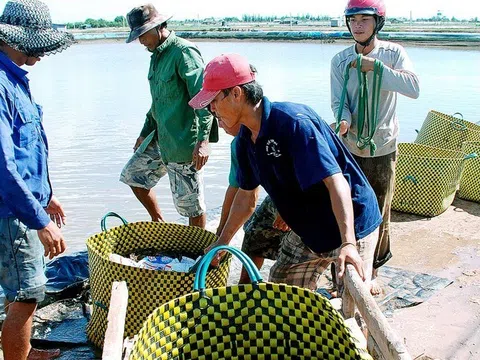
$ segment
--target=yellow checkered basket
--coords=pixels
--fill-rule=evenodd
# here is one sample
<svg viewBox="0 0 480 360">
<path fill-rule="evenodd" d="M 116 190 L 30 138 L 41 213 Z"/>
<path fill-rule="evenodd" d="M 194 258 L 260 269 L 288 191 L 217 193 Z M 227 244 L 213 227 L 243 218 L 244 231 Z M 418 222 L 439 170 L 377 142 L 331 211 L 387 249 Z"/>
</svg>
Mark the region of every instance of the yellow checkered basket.
<svg viewBox="0 0 480 360">
<path fill-rule="evenodd" d="M 458 188 L 465 160 L 473 156 L 466 156 L 463 152 L 432 147 L 420 144 L 400 143 L 398 147 L 398 159 L 396 167 L 395 188 L 392 204 L 392 209 L 399 211 L 431 217 L 439 215 L 447 209 L 452 203 Z"/>
<path fill-rule="evenodd" d="M 130 355 L 130 360 L 177 359 L 334 359 L 342 360 L 361 359 L 372 359 L 365 349 L 361 348 L 358 341 L 346 326 L 343 319 L 326 298 L 310 290 L 288 285 L 263 282 L 261 276 L 252 261 L 240 250 L 227 246 L 221 246 L 213 249 L 202 258 L 195 279 L 194 292 L 171 301 L 163 305 L 148 317 L 140 332 Z M 205 279 L 205 272 L 209 264 L 218 251 L 229 251 L 239 258 L 250 275 L 252 283 L 218 288 L 206 288 Z"/>
<path fill-rule="evenodd" d="M 111 294 L 112 282 L 117 281 L 126 281 L 129 294 L 124 336 L 131 337 L 137 334 L 145 320 L 156 308 L 170 300 L 191 292 L 193 287 L 194 274 L 180 272 L 153 270 L 132 267 L 116 263 L 109 260 L 109 255 L 113 253 L 124 255 L 143 249 L 153 249 L 165 252 L 174 252 L 194 258 L 203 254 L 205 248 L 217 240 L 215 234 L 196 227 L 171 223 L 145 222 L 128 223 L 116 213 L 108 213 L 102 220 L 102 232 L 89 238 L 87 244 L 89 260 L 91 293 L 93 306 L 92 316 L 87 327 L 87 337 L 97 346 L 102 347 L 107 324 L 107 317 Z M 231 256 L 227 256 L 222 262 L 218 268 L 211 269 L 207 276 L 208 287 L 220 287 L 226 285 L 229 272 Z M 106 231 L 105 221 L 108 216 L 113 216 L 121 218 L 124 224 Z"/>
<path fill-rule="evenodd" d="M 415 143 L 441 148 L 461 151 L 463 142 L 468 141 L 480 141 L 480 125 L 464 120 L 462 115 L 459 112 L 452 115 L 448 115 L 434 110 L 430 110 L 416 138 Z"/>
<path fill-rule="evenodd" d="M 466 200 L 477 202 L 480 202 L 480 157 L 475 157 L 477 158 L 471 160 L 466 163 L 460 182 L 460 186 L 458 194 L 459 198 Z M 476 153 L 477 155 L 480 154 L 480 142 L 464 142 L 462 146 L 463 152 L 471 154 Z"/>
</svg>

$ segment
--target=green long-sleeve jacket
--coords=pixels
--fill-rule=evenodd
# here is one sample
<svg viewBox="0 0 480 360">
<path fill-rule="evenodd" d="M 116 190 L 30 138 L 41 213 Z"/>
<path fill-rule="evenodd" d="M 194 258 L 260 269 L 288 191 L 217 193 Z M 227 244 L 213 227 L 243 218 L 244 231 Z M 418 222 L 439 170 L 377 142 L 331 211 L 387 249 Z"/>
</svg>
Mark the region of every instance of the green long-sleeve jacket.
<svg viewBox="0 0 480 360">
<path fill-rule="evenodd" d="M 194 110 L 188 105 L 188 101 L 199 92 L 202 86 L 203 78 L 204 63 L 200 53 L 194 44 L 184 39 L 177 37 L 172 30 L 168 37 L 153 53 L 151 57 L 150 66 L 148 77 L 152 99 L 152 105 L 146 116 L 145 124 L 139 136 L 145 137 L 155 129 L 157 133 L 157 137 L 163 161 L 179 163 L 192 161 L 192 154 L 195 144 L 200 141 L 208 140 L 213 118 L 206 109 Z"/>
</svg>

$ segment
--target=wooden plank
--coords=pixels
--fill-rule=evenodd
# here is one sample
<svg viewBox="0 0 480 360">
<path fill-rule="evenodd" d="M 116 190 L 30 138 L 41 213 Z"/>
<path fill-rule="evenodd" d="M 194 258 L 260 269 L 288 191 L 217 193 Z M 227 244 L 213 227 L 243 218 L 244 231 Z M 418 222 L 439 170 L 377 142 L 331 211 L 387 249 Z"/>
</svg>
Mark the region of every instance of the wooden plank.
<svg viewBox="0 0 480 360">
<path fill-rule="evenodd" d="M 367 344 L 367 348 L 368 352 L 372 355 L 373 359 L 378 360 L 390 360 L 388 359 L 387 359 L 383 356 L 379 347 L 374 338 L 370 335 L 368 335 Z"/>
<path fill-rule="evenodd" d="M 346 318 L 350 318 L 354 317 L 355 313 L 355 301 L 353 297 L 350 292 L 349 288 L 345 285 L 343 290 L 342 297 L 342 312 L 344 317 Z"/>
<path fill-rule="evenodd" d="M 397 360 L 410 360 L 412 359 L 402 341 L 393 330 L 378 306 L 375 300 L 372 296 L 355 269 L 352 264 L 347 264 L 346 271 L 344 278 L 344 285 L 349 295 L 353 298 L 354 302 L 363 318 L 367 326 L 368 331 L 374 339 L 384 357 L 388 359 Z M 345 306 L 345 299 L 343 299 L 344 304 Z"/>
<path fill-rule="evenodd" d="M 125 321 L 128 301 L 128 289 L 125 281 L 120 282 L 114 282 L 112 285 L 112 290 L 109 310 L 107 320 L 108 323 L 105 338 L 103 350 L 102 359 L 115 360 L 121 360 L 123 352 L 123 338 Z"/>
</svg>

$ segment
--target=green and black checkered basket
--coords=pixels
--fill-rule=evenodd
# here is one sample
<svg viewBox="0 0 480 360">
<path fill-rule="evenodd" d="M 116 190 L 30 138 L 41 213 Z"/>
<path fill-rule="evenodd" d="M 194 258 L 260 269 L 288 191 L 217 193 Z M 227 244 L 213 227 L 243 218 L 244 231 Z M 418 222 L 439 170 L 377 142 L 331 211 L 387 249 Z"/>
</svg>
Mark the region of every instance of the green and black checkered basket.
<svg viewBox="0 0 480 360">
<path fill-rule="evenodd" d="M 110 254 L 114 253 L 125 256 L 143 249 L 154 249 L 160 252 L 176 253 L 195 258 L 204 254 L 204 249 L 217 240 L 215 234 L 197 227 L 180 225 L 172 223 L 144 222 L 128 223 L 121 217 L 114 213 L 108 213 L 102 220 L 101 224 L 102 232 L 89 238 L 87 244 L 89 260 L 91 292 L 93 307 L 91 319 L 87 327 L 87 335 L 90 341 L 102 348 L 107 324 L 107 317 L 110 301 L 112 285 L 113 281 L 126 281 L 129 294 L 124 337 L 132 337 L 138 333 L 146 318 L 159 306 L 171 300 L 192 292 L 194 280 L 194 275 L 189 273 L 143 269 L 116 263 L 109 260 Z M 231 256 L 229 255 L 221 263 L 219 267 L 209 270 L 206 279 L 208 287 L 219 287 L 227 285 Z M 123 221 L 124 225 L 113 228 L 107 231 L 105 223 L 108 216 L 114 216 L 119 218 Z"/>
<path fill-rule="evenodd" d="M 463 142 L 468 141 L 480 141 L 480 125 L 464 120 L 462 115 L 459 112 L 452 115 L 448 115 L 431 109 L 427 115 L 421 129 L 418 133 L 415 143 L 446 149 L 461 151 Z"/>
<path fill-rule="evenodd" d="M 324 297 L 310 290 L 288 285 L 264 282 L 255 266 L 247 256 L 239 250 L 228 246 L 221 246 L 213 249 L 202 258 L 196 273 L 193 293 L 176 298 L 161 306 L 149 316 L 138 335 L 130 355 L 130 360 L 177 359 L 323 359 L 339 360 L 362 359 L 372 359 L 365 349 L 361 348 L 340 315 Z M 206 271 L 211 261 L 218 251 L 229 251 L 239 258 L 250 275 L 252 283 L 225 287 L 211 288 L 205 281 Z"/>
<path fill-rule="evenodd" d="M 398 158 L 395 176 L 395 189 L 392 204 L 393 210 L 431 217 L 439 215 L 447 209 L 452 203 L 459 185 L 464 163 L 468 160 L 476 157 L 475 153 L 468 155 L 460 151 L 444 149 L 413 143 L 399 143 L 398 148 Z"/>
<path fill-rule="evenodd" d="M 460 187 L 458 193 L 458 197 L 462 199 L 476 202 L 480 202 L 480 157 L 476 157 L 476 158 L 469 160 L 465 165 L 460 182 Z M 480 141 L 476 142 L 464 142 L 462 145 L 462 149 L 464 153 L 476 153 L 478 156 L 480 153 Z"/>
</svg>

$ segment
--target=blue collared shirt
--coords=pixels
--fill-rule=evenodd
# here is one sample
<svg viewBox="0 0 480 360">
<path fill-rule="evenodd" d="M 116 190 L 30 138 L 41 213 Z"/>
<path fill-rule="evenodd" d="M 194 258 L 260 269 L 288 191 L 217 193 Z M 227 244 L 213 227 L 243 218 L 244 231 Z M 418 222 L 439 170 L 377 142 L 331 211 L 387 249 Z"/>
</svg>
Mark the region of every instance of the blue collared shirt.
<svg viewBox="0 0 480 360">
<path fill-rule="evenodd" d="M 382 220 L 375 194 L 364 175 L 348 150 L 325 122 L 310 108 L 304 105 L 284 102 L 271 102 L 264 96 L 263 101 L 263 110 L 260 131 L 255 143 L 252 142 L 250 129 L 242 126 L 236 142 L 239 167 L 237 174 L 237 180 L 241 189 L 250 190 L 262 185 L 272 199 L 283 219 L 310 249 L 318 253 L 326 252 L 339 247 L 341 243 L 341 236 L 328 191 L 323 180 L 337 173 L 342 173 L 350 185 L 354 214 L 354 223 L 356 239 L 361 239 L 373 232 L 380 224 Z"/>
<path fill-rule="evenodd" d="M 52 191 L 48 175 L 47 159 L 48 155 L 48 144 L 42 124 L 42 108 L 35 103 L 31 95 L 26 71 L 22 69 L 13 62 L 4 54 L 0 51 L 0 218 L 15 217 L 32 229 L 42 229 L 49 223 L 50 219 L 44 208 L 47 207 L 52 195 Z"/>
</svg>

